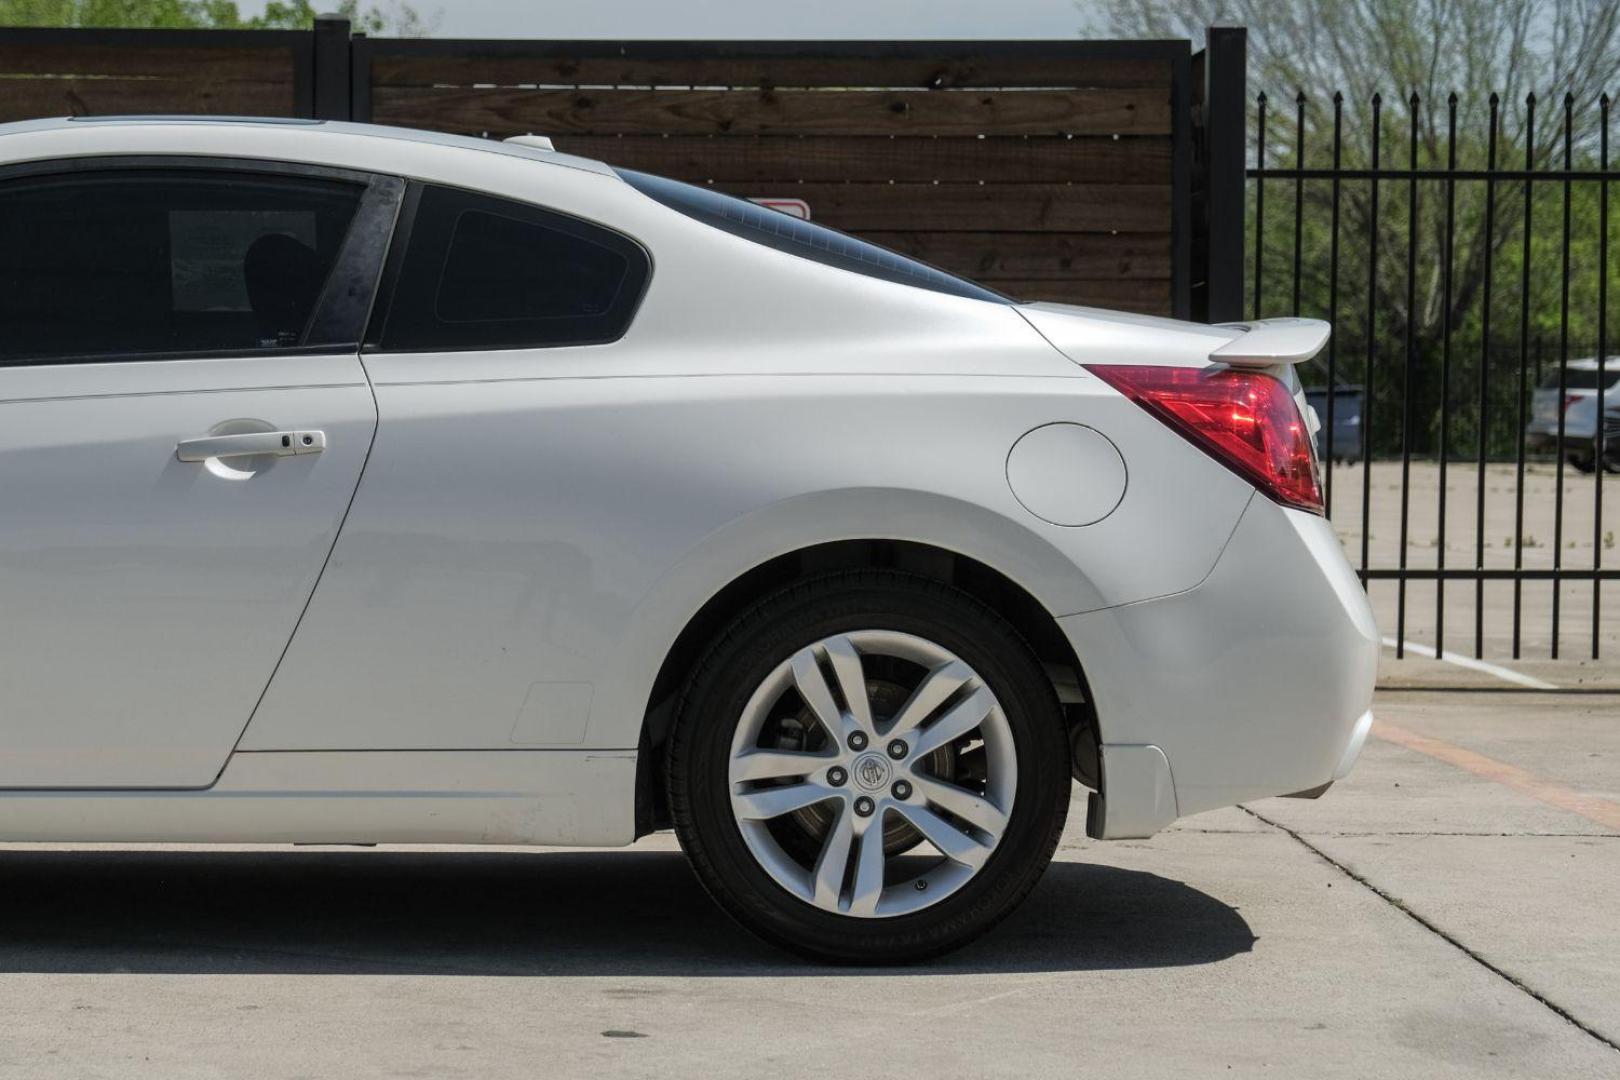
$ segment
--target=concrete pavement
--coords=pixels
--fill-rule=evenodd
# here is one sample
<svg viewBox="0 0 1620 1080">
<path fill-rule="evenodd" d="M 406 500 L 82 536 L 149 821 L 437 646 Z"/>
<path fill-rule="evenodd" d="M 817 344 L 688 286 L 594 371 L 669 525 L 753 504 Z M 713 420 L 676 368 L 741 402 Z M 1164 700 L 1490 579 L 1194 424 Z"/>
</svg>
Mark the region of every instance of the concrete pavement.
<svg viewBox="0 0 1620 1080">
<path fill-rule="evenodd" d="M 1191 818 L 1151 841 L 1099 844 L 1084 838 L 1079 799 L 1056 863 L 1026 906 L 990 937 L 944 962 L 908 970 L 852 971 L 808 966 L 752 941 L 712 908 L 666 836 L 649 838 L 628 852 L 84 849 L 15 846 L 0 853 L 0 1077 L 678 1077 L 945 1076 L 1620 1077 L 1619 830 L 1419 751 L 1374 738 L 1355 774 L 1320 801 L 1272 800 Z M 1620 806 L 1620 695 L 1521 694 L 1490 687 L 1467 693 L 1382 692 L 1378 713 L 1400 729 L 1518 769 L 1550 787 Z"/>
<path fill-rule="evenodd" d="M 1413 461 L 1405 503 L 1406 565 L 1414 569 L 1474 567 L 1508 570 L 1518 562 L 1528 569 L 1620 567 L 1620 506 L 1614 476 L 1606 476 L 1601 520 L 1597 515 L 1597 477 L 1564 470 L 1561 512 L 1556 468 L 1542 461 L 1526 465 L 1521 529 L 1516 468 L 1511 462 L 1486 465 L 1483 531 L 1478 516 L 1479 470 L 1470 463 L 1452 462 L 1447 469 L 1444 524 L 1441 528 L 1439 468 L 1433 461 Z M 1487 660 L 1513 661 L 1514 611 L 1519 611 L 1519 656 L 1513 665 L 1563 685 L 1600 685 L 1620 691 L 1620 619 L 1616 615 L 1620 591 L 1612 581 L 1595 590 L 1592 581 L 1565 580 L 1558 589 L 1558 661 L 1548 664 L 1553 642 L 1553 584 L 1549 581 L 1491 581 L 1476 595 L 1475 582 L 1453 580 L 1444 585 L 1443 618 L 1434 581 L 1410 581 L 1405 588 L 1404 638 L 1410 642 L 1473 654 L 1477 613 L 1482 647 Z M 1367 475 L 1360 464 L 1340 464 L 1333 471 L 1332 522 L 1353 565 L 1360 565 L 1363 536 L 1363 483 L 1365 479 L 1368 564 L 1375 568 L 1396 568 L 1401 562 L 1403 466 L 1397 461 L 1375 461 Z M 1381 631 L 1393 639 L 1401 628 L 1401 589 L 1395 580 L 1375 580 L 1367 587 Z M 1591 662 L 1594 598 L 1598 599 L 1597 642 L 1604 662 Z"/>
</svg>

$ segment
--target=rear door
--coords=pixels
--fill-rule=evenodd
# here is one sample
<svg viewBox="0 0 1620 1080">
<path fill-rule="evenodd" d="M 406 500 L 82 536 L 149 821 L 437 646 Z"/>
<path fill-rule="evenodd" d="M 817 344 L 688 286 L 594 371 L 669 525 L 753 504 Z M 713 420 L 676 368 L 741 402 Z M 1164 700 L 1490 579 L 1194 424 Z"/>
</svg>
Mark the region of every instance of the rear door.
<svg viewBox="0 0 1620 1080">
<path fill-rule="evenodd" d="M 320 575 L 359 479 L 375 431 L 376 411 L 357 346 L 402 186 L 397 180 L 282 166 L 161 159 L 33 167 L 0 176 L 0 776 L 3 788 L 196 788 L 212 784 L 253 712 Z"/>
</svg>

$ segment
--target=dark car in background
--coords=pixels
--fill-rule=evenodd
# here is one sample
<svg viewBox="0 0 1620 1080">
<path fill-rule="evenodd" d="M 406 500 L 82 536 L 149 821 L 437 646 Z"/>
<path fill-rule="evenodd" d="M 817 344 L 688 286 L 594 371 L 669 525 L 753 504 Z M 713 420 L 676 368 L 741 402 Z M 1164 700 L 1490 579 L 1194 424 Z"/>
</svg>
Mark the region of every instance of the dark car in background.
<svg viewBox="0 0 1620 1080">
<path fill-rule="evenodd" d="M 1339 462 L 1360 461 L 1363 451 L 1362 420 L 1363 390 L 1358 386 L 1341 386 L 1331 389 L 1321 386 L 1305 388 L 1307 403 L 1316 413 L 1319 423 L 1315 436 L 1319 460 Z M 1333 404 L 1331 421 L 1332 429 L 1331 446 L 1328 439 L 1330 422 L 1328 403 L 1331 394 Z"/>
</svg>

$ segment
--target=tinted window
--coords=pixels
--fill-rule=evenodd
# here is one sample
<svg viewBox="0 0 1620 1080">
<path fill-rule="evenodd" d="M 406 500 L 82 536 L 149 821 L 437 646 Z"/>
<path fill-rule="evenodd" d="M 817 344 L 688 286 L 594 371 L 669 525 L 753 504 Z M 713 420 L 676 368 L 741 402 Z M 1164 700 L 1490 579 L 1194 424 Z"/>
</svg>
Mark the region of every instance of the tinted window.
<svg viewBox="0 0 1620 1080">
<path fill-rule="evenodd" d="M 429 186 L 423 189 L 380 344 L 383 349 L 465 350 L 586 344 L 612 341 L 623 335 L 645 288 L 651 266 L 641 246 L 616 232 L 540 208 L 463 191 Z"/>
<path fill-rule="evenodd" d="M 1006 304 L 1006 297 L 913 259 L 837 231 L 704 188 L 621 168 L 617 173 L 633 187 L 669 207 L 712 226 L 754 242 L 821 263 L 889 281 L 911 285 L 943 293 Z"/>
<path fill-rule="evenodd" d="M 0 361 L 21 362 L 71 357 L 120 357 L 189 352 L 247 352 L 301 345 L 318 299 L 363 192 L 357 185 L 319 179 L 190 170 L 130 170 L 33 177 L 0 185 Z"/>
</svg>

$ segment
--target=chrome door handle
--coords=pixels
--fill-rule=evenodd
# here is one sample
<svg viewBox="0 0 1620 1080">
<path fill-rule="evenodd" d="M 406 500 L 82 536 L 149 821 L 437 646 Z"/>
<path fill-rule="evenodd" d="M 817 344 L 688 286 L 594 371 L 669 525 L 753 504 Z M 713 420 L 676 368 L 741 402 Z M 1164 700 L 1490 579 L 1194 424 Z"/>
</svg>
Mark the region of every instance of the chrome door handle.
<svg viewBox="0 0 1620 1080">
<path fill-rule="evenodd" d="M 261 432 L 200 437 L 181 441 L 176 448 L 176 457 L 183 462 L 201 462 L 209 459 L 267 455 L 288 456 L 320 453 L 326 446 L 325 432 L 304 430 Z"/>
</svg>

